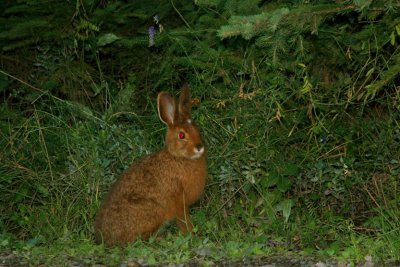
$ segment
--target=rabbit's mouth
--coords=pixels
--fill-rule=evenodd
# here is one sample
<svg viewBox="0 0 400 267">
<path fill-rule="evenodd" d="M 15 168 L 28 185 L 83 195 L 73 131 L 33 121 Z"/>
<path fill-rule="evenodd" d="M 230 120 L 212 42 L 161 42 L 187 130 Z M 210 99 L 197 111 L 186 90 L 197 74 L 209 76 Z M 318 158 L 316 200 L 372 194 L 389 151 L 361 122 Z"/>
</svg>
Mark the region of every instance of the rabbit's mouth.
<svg viewBox="0 0 400 267">
<path fill-rule="evenodd" d="M 189 157 L 190 160 L 194 160 L 200 158 L 201 157 L 203 153 L 197 153 Z"/>
<path fill-rule="evenodd" d="M 189 159 L 193 159 L 192 160 L 200 158 L 204 153 L 205 150 L 203 146 L 199 148 L 195 148 L 194 150 L 194 154 L 190 156 L 189 155 Z"/>
</svg>

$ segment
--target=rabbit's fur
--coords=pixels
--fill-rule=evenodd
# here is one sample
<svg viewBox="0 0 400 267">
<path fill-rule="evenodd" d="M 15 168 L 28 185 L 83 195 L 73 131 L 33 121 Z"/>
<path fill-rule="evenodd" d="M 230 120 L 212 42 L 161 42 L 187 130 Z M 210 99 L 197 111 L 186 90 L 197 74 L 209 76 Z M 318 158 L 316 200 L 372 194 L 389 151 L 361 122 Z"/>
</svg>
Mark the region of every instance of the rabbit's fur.
<svg viewBox="0 0 400 267">
<path fill-rule="evenodd" d="M 199 130 L 191 119 L 191 107 L 189 89 L 186 85 L 182 90 L 180 97 L 179 104 L 167 93 L 163 92 L 158 95 L 157 102 L 159 117 L 168 127 L 166 137 L 166 147 L 159 151 L 147 156 L 138 162 L 132 164 L 129 169 L 125 171 L 112 187 L 102 204 L 95 220 L 95 230 L 97 242 L 103 242 L 106 246 L 124 245 L 140 237 L 145 239 L 154 232 L 165 222 L 175 218 L 178 226 L 183 233 L 191 232 L 193 227 L 189 219 L 189 207 L 202 196 L 207 174 L 207 166 L 205 148 Z"/>
</svg>

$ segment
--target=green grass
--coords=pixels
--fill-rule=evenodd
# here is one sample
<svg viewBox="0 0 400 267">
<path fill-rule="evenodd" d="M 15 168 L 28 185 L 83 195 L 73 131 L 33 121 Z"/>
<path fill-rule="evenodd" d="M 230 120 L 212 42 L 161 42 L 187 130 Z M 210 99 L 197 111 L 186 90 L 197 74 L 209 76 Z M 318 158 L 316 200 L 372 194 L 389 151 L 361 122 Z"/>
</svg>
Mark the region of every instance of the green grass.
<svg viewBox="0 0 400 267">
<path fill-rule="evenodd" d="M 219 108 L 217 99 L 205 100 L 193 114 L 202 129 L 209 148 L 210 174 L 204 197 L 192 210 L 193 221 L 198 232 L 195 237 L 180 236 L 174 225 L 164 228 L 158 236 L 146 241 L 137 242 L 125 249 L 108 249 L 93 244 L 93 220 L 101 200 L 114 180 L 133 160 L 162 147 L 164 127 L 158 120 L 154 105 L 148 115 L 141 115 L 135 110 L 116 119 L 114 114 L 95 114 L 67 102 L 52 100 L 21 113 L 9 109 L 3 104 L 2 135 L 1 174 L 2 180 L 1 245 L 3 250 L 16 249 L 21 256 L 33 264 L 59 265 L 73 259 L 88 264 L 100 263 L 112 265 L 132 259 L 144 260 L 149 263 L 182 262 L 198 259 L 204 264 L 226 258 L 237 261 L 241 258 L 293 253 L 317 257 L 333 257 L 339 261 L 362 262 L 368 254 L 375 260 L 400 259 L 398 183 L 399 167 L 399 131 L 397 123 L 398 116 L 392 113 L 380 114 L 372 112 L 340 123 L 315 121 L 311 128 L 291 130 L 282 123 L 269 121 L 275 112 L 261 107 L 265 100 L 262 95 L 251 100 L 236 99 L 230 107 Z M 330 130 L 326 141 L 319 140 L 324 136 L 313 129 L 322 123 Z M 256 127 L 261 119 L 265 121 L 264 127 Z M 234 114 L 230 112 L 239 108 L 235 103 L 240 106 L 241 112 Z M 285 120 L 298 115 L 287 113 Z"/>
<path fill-rule="evenodd" d="M 263 233 L 259 232 L 254 234 L 242 233 L 240 228 L 232 226 L 228 229 L 213 226 L 213 228 L 197 227 L 205 233 L 198 233 L 193 237 L 180 235 L 175 228 L 168 227 L 147 241 L 138 241 L 125 248 L 115 248 L 107 249 L 100 245 L 94 245 L 90 236 L 86 237 L 74 235 L 67 235 L 63 238 L 49 242 L 42 240 L 34 239 L 23 242 L 19 241 L 8 246 L 3 239 L 2 248 L 12 248 L 17 251 L 23 262 L 28 262 L 32 265 L 45 265 L 70 266 L 71 262 L 77 262 L 88 265 L 101 264 L 108 266 L 118 266 L 122 263 L 135 261 L 150 264 L 184 263 L 195 262 L 203 266 L 217 262 L 239 262 L 246 258 L 266 257 L 276 255 L 295 258 L 304 257 L 310 257 L 321 260 L 328 259 L 354 264 L 363 262 L 366 256 L 371 256 L 375 262 L 386 262 L 390 259 L 399 259 L 394 256 L 397 251 L 399 244 L 390 243 L 382 234 L 370 236 L 357 233 L 349 221 L 314 222 L 310 219 L 300 226 L 291 224 L 284 228 L 286 234 L 280 234 L 276 236 L 266 234 L 272 230 L 270 229 Z M 196 217 L 195 222 L 200 223 Z M 313 236 L 314 240 L 308 240 Z"/>
</svg>

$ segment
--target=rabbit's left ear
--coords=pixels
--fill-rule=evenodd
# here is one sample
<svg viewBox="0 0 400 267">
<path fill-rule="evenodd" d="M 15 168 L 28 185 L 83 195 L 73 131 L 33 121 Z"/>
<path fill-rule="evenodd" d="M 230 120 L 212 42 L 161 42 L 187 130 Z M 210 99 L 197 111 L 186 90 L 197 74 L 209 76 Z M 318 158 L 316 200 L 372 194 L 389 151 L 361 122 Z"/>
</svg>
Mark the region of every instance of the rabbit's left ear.
<svg viewBox="0 0 400 267">
<path fill-rule="evenodd" d="M 168 94 L 169 93 L 161 92 L 158 96 L 157 101 L 158 113 L 161 120 L 162 121 L 170 127 L 176 124 L 178 117 L 177 111 L 175 103 L 175 99 Z"/>
<path fill-rule="evenodd" d="M 185 121 L 190 120 L 191 120 L 191 103 L 189 91 L 189 87 L 186 83 L 181 90 L 179 105 L 179 113 L 181 120 Z"/>
</svg>

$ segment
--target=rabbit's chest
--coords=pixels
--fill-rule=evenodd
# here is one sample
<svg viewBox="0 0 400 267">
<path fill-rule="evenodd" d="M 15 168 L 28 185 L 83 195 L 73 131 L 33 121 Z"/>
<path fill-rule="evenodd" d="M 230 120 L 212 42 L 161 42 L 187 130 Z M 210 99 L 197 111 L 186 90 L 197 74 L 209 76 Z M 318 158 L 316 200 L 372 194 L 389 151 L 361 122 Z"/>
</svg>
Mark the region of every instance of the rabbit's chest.
<svg viewBox="0 0 400 267">
<path fill-rule="evenodd" d="M 185 173 L 180 177 L 185 195 L 186 202 L 190 205 L 199 199 L 203 193 L 205 185 L 207 173 L 206 164 L 204 159 L 204 163 L 200 164 L 193 164 L 190 172 Z M 189 164 L 191 163 L 186 163 Z"/>
</svg>

